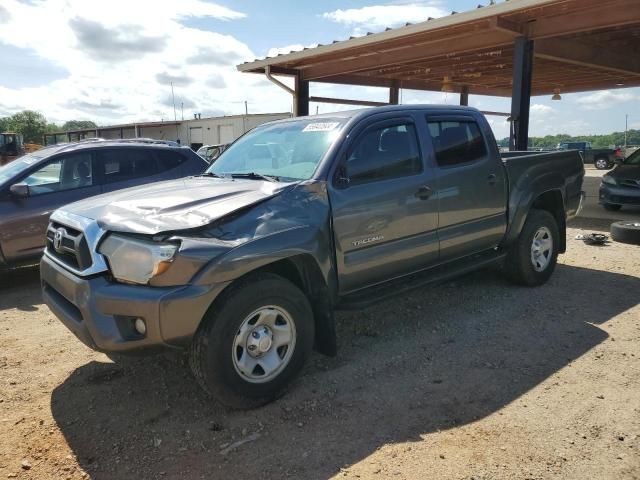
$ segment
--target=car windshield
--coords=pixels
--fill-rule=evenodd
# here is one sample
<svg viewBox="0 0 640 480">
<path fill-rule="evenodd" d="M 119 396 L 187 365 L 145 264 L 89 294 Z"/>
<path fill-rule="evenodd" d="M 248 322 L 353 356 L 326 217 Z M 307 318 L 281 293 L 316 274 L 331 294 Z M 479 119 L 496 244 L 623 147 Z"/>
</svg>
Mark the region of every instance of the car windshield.
<svg viewBox="0 0 640 480">
<path fill-rule="evenodd" d="M 31 154 L 23 156 L 11 162 L 4 166 L 0 167 L 0 186 L 4 185 L 25 171 L 41 159 L 42 157 Z"/>
<path fill-rule="evenodd" d="M 624 160 L 624 164 L 627 165 L 639 165 L 640 167 L 640 149 L 638 149 L 628 157 Z"/>
<path fill-rule="evenodd" d="M 217 175 L 254 174 L 253 179 L 262 176 L 275 177 L 282 181 L 296 181 L 310 178 L 331 145 L 335 141 L 345 119 L 328 118 L 291 121 L 261 126 L 246 134 L 229 147 L 206 172 Z"/>
</svg>

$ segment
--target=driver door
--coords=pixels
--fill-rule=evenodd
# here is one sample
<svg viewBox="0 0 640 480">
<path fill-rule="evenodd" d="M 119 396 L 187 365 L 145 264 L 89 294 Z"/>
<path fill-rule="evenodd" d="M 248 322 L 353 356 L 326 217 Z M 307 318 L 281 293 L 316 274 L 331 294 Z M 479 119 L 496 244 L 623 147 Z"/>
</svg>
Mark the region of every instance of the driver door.
<svg viewBox="0 0 640 480">
<path fill-rule="evenodd" d="M 0 222 L 0 246 L 7 262 L 14 263 L 40 254 L 46 243 L 45 237 L 50 215 L 55 210 L 65 205 L 100 193 L 100 186 L 95 182 L 92 154 L 85 152 L 55 157 L 45 164 L 16 182 L 27 184 L 29 188 L 29 195 L 25 197 L 17 197 L 9 193 L 4 196 L 2 209 L 4 213 Z"/>
</svg>

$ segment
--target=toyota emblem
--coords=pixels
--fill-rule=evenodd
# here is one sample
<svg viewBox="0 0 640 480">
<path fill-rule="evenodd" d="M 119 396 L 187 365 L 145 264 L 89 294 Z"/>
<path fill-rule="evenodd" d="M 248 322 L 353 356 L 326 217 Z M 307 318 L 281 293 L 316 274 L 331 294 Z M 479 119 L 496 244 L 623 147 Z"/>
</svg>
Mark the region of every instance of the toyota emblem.
<svg viewBox="0 0 640 480">
<path fill-rule="evenodd" d="M 63 238 L 66 236 L 66 230 L 62 228 L 58 228 L 55 232 L 53 242 L 54 249 L 57 251 L 61 250 Z"/>
</svg>

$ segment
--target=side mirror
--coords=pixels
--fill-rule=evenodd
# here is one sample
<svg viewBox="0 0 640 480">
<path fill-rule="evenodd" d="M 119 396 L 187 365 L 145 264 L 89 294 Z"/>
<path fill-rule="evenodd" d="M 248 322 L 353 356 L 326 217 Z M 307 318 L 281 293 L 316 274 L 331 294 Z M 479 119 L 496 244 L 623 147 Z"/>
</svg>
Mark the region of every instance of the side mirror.
<svg viewBox="0 0 640 480">
<path fill-rule="evenodd" d="M 10 186 L 10 190 L 11 194 L 17 197 L 22 198 L 26 198 L 30 196 L 29 186 L 27 184 L 23 183 L 18 183 Z"/>
</svg>

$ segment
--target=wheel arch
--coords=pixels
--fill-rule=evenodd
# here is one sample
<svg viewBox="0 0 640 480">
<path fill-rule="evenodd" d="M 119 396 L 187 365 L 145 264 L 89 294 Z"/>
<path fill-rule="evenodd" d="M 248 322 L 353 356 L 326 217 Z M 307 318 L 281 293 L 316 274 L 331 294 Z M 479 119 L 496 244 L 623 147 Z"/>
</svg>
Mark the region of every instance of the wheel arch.
<svg viewBox="0 0 640 480">
<path fill-rule="evenodd" d="M 326 282 L 322 271 L 314 257 L 310 254 L 301 253 L 276 260 L 262 265 L 241 275 L 229 283 L 212 302 L 209 308 L 213 307 L 218 302 L 223 300 L 225 292 L 231 287 L 250 276 L 260 273 L 269 273 L 277 275 L 289 281 L 301 290 L 309 300 L 313 311 L 315 331 L 314 348 L 325 355 L 334 356 L 337 352 L 337 341 L 335 329 L 335 322 L 333 313 L 334 295 Z"/>
</svg>

